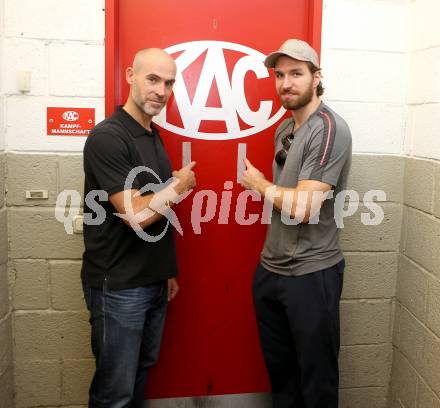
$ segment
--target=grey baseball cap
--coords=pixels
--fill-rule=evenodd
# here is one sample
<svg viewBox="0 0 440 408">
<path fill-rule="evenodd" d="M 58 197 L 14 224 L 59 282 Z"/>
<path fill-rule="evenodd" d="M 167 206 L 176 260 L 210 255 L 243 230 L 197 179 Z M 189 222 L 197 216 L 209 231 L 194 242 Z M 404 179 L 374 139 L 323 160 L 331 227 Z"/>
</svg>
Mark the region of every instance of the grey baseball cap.
<svg viewBox="0 0 440 408">
<path fill-rule="evenodd" d="M 315 50 L 306 42 L 301 40 L 295 39 L 287 39 L 281 46 L 278 51 L 273 52 L 268 55 L 264 61 L 264 65 L 269 68 L 274 68 L 277 60 L 281 56 L 287 56 L 294 59 L 302 61 L 307 61 L 312 63 L 316 68 L 320 68 L 318 56 Z"/>
</svg>

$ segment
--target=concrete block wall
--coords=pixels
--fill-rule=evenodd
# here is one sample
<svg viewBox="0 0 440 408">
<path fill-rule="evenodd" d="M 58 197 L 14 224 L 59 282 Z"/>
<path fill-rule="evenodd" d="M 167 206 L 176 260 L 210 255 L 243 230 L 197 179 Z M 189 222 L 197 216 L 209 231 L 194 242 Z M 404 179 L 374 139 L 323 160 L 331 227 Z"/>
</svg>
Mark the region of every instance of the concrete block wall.
<svg viewBox="0 0 440 408">
<path fill-rule="evenodd" d="M 6 156 L 4 152 L 4 90 L 1 69 L 0 71 L 0 399 L 2 407 L 9 408 L 13 408 L 14 404 L 13 400 L 14 390 L 14 367 L 12 341 L 12 311 L 8 283 L 7 263 L 8 257 L 8 240 L 7 213 L 5 197 L 6 179 Z M 0 0 L 0 62 L 4 56 L 2 50 L 4 27 L 4 0 Z"/>
<path fill-rule="evenodd" d="M 405 161 L 402 234 L 400 249 L 394 324 L 392 380 L 390 390 L 390 403 L 392 408 L 440 408 L 440 310 L 440 257 L 438 249 L 440 245 L 440 152 L 438 119 L 440 112 L 440 31 L 434 17 L 440 13 L 440 4 L 434 0 L 418 0 L 410 4 L 410 30 L 411 34 L 410 53 L 410 72 L 407 98 L 408 102 L 408 116 L 405 143 Z"/>
<path fill-rule="evenodd" d="M 353 148 L 355 152 L 365 153 L 402 154 L 406 116 L 406 85 L 408 61 L 407 49 L 409 40 L 408 25 L 408 1 L 404 0 L 383 1 L 373 0 L 354 1 L 350 0 L 324 0 L 321 62 L 324 85 L 326 89 L 324 99 L 348 121 L 353 135 Z"/>
<path fill-rule="evenodd" d="M 0 151 L 0 401 L 2 401 L 2 407 L 9 408 L 13 408 L 13 394 L 14 386 L 13 377 L 14 367 L 12 341 L 12 311 L 10 301 L 10 296 L 8 286 L 7 259 L 8 261 L 8 237 L 7 214 L 5 199 L 6 157 L 4 153 Z"/>
<path fill-rule="evenodd" d="M 440 257 L 438 249 L 440 245 L 440 215 L 437 211 L 439 199 L 438 192 L 440 184 L 440 162 L 427 159 L 405 158 L 405 179 L 402 234 L 400 249 L 395 309 L 393 343 L 393 360 L 390 399 L 393 408 L 440 408 L 440 373 L 438 369 L 440 364 Z"/>
<path fill-rule="evenodd" d="M 9 254 L 8 268 L 5 261 L 0 268 L 0 376 L 3 372 L 3 354 L 5 330 L 3 325 L 4 293 L 9 278 L 9 330 L 13 332 L 13 342 L 8 353 L 11 369 L 0 380 L 0 404 L 3 408 L 7 390 L 16 392 L 14 407 L 77 407 L 85 403 L 93 363 L 89 343 L 89 326 L 79 281 L 80 259 L 82 252 L 82 235 L 66 235 L 62 224 L 55 220 L 54 208 L 58 192 L 67 189 L 75 189 L 81 193 L 83 188 L 81 155 L 74 153 L 82 151 L 85 137 L 46 137 L 46 107 L 81 107 L 96 108 L 95 117 L 97 122 L 104 118 L 104 0 L 45 0 L 36 2 L 31 0 L 0 0 L 1 36 L 1 70 L 0 119 L 2 119 L 0 147 L 9 153 L 1 155 L 7 177 L 8 195 L 1 203 L 1 229 L 0 243 L 9 238 L 9 252 L 0 252 L 0 259 Z M 17 73 L 28 69 L 31 73 L 31 91 L 23 93 L 17 89 Z M 25 190 L 46 189 L 49 196 L 47 200 L 25 200 Z M 2 227 L 7 224 L 10 237 Z"/>
<path fill-rule="evenodd" d="M 411 18 L 410 23 L 411 40 L 410 47 L 410 68 L 408 96 L 409 115 L 408 119 L 407 134 L 405 146 L 407 154 L 415 156 L 440 160 L 440 146 L 438 139 L 440 132 L 440 126 L 437 119 L 440 114 L 440 73 L 438 67 L 440 63 L 440 30 L 436 21 L 436 17 L 440 11 L 440 3 L 435 0 L 418 0 L 410 5 Z"/>
<path fill-rule="evenodd" d="M 104 0 L 45 0 L 36 2 L 31 0 L 4 0 L 4 22 L 3 57 L 2 64 L 5 111 L 5 146 L 8 151 L 48 152 L 81 152 L 84 144 L 84 137 L 62 136 L 64 137 L 46 137 L 46 107 L 81 107 L 96 108 L 95 116 L 98 123 L 104 118 Z M 17 75 L 20 70 L 27 70 L 31 72 L 31 92 L 21 93 L 17 88 Z"/>
<path fill-rule="evenodd" d="M 362 202 L 357 213 L 347 219 L 341 234 L 341 242 L 346 258 L 346 268 L 341 306 L 341 325 L 340 390 L 341 400 L 340 407 L 349 408 L 353 407 L 386 408 L 392 356 L 392 338 L 393 300 L 395 292 L 398 263 L 398 253 L 402 212 L 401 204 L 404 161 L 403 157 L 385 156 L 354 155 L 351 175 L 348 184 L 348 188 L 357 191 L 362 199 L 365 191 L 372 190 L 384 190 L 387 196 L 387 201 L 380 204 L 384 211 L 384 220 L 380 225 L 374 226 L 363 225 L 359 212 L 368 212 Z"/>
<path fill-rule="evenodd" d="M 384 221 L 378 226 L 364 226 L 357 216 L 350 218 L 341 235 L 341 241 L 347 262 L 341 311 L 342 346 L 341 353 L 341 407 L 387 408 L 392 356 L 392 328 L 396 282 L 398 274 L 398 255 L 401 230 L 404 171 L 404 160 L 402 156 L 405 146 L 407 109 L 406 95 L 408 71 L 409 17 L 408 1 L 376 1 L 324 0 L 321 65 L 326 89 L 324 97 L 328 104 L 346 119 L 352 130 L 354 152 L 358 153 L 354 158 L 349 187 L 358 192 L 361 199 L 366 191 L 374 189 L 386 191 L 387 201 L 382 205 L 385 213 Z"/>
<path fill-rule="evenodd" d="M 72 406 L 86 403 L 87 391 L 94 363 L 89 346 L 90 336 L 88 317 L 85 307 L 79 278 L 83 248 L 82 234 L 67 235 L 62 224 L 55 219 L 54 212 L 57 194 L 65 189 L 80 191 L 81 196 L 83 188 L 82 155 L 24 154 L 7 153 L 7 174 L 8 192 L 7 196 L 9 236 L 9 277 L 14 317 L 15 407 L 58 406 Z M 49 192 L 47 200 L 26 200 L 25 191 L 29 189 L 43 189 Z"/>
</svg>

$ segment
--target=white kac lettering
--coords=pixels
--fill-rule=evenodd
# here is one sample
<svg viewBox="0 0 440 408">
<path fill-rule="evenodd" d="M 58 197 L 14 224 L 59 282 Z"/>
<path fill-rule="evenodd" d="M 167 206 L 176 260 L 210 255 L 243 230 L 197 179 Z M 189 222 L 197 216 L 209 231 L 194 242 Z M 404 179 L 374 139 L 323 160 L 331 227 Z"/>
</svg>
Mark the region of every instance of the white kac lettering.
<svg viewBox="0 0 440 408">
<path fill-rule="evenodd" d="M 276 123 L 286 111 L 281 107 L 276 114 L 270 117 L 273 105 L 273 101 L 261 101 L 258 111 L 251 110 L 245 97 L 244 81 L 247 73 L 252 71 L 258 79 L 269 77 L 269 73 L 263 62 L 266 56 L 258 51 L 240 44 L 218 41 L 195 41 L 171 46 L 165 50 L 171 54 L 183 51 L 176 59 L 178 70 L 174 92 L 175 101 L 183 123 L 183 129 L 167 122 L 167 111 L 166 107 L 154 120 L 162 127 L 176 134 L 198 139 L 217 140 L 240 138 L 258 133 Z M 201 56 L 206 50 L 206 55 L 192 103 L 182 75 L 183 70 L 190 68 L 191 64 Z M 199 131 L 201 121 L 220 121 L 225 121 L 227 133 L 211 133 Z M 230 50 L 245 54 L 234 66 L 230 82 L 223 50 Z M 221 103 L 221 107 L 206 107 L 210 90 L 215 80 Z M 240 130 L 238 116 L 251 128 Z"/>
</svg>

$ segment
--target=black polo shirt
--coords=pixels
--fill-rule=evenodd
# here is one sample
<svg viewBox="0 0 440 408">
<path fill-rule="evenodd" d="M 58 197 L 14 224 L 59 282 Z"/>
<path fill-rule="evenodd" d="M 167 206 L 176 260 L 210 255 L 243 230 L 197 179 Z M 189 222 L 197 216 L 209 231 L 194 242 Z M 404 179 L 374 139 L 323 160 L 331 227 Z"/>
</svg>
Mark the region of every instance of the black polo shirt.
<svg viewBox="0 0 440 408">
<path fill-rule="evenodd" d="M 85 248 L 81 276 L 90 287 L 101 287 L 106 277 L 109 289 L 121 289 L 142 286 L 165 280 L 177 275 L 176 255 L 172 228 L 170 224 L 165 235 L 156 242 L 148 242 L 139 237 L 131 227 L 125 224 L 121 218 L 115 215 L 117 211 L 109 201 L 97 199 L 89 207 L 85 199 L 84 214 L 91 214 L 94 220 L 100 212 L 95 208 L 99 203 L 105 210 L 105 221 L 100 225 L 84 225 L 84 236 Z M 150 133 L 124 110 L 120 106 L 111 117 L 98 124 L 92 131 L 84 146 L 85 197 L 93 190 L 104 190 L 110 196 L 125 189 L 126 178 L 131 170 L 138 166 L 144 166 L 154 171 L 160 178 L 163 183 L 171 177 L 171 166 L 157 129 L 153 125 Z M 158 184 L 158 180 L 149 172 L 142 171 L 134 180 L 132 188 L 140 189 L 149 183 Z M 159 236 L 167 226 L 167 219 L 162 219 L 144 230 L 149 236 Z M 143 194 L 148 194 L 153 191 L 147 191 Z"/>
</svg>

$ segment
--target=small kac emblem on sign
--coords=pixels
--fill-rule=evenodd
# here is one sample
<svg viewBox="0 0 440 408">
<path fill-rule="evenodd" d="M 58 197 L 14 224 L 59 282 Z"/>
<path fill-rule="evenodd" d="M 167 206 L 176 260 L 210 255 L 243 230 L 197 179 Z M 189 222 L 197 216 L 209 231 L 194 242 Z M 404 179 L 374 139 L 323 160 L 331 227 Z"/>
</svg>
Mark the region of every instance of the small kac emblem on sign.
<svg viewBox="0 0 440 408">
<path fill-rule="evenodd" d="M 63 119 L 69 121 L 75 121 L 79 119 L 79 114 L 75 111 L 65 111 L 62 116 Z"/>
</svg>

